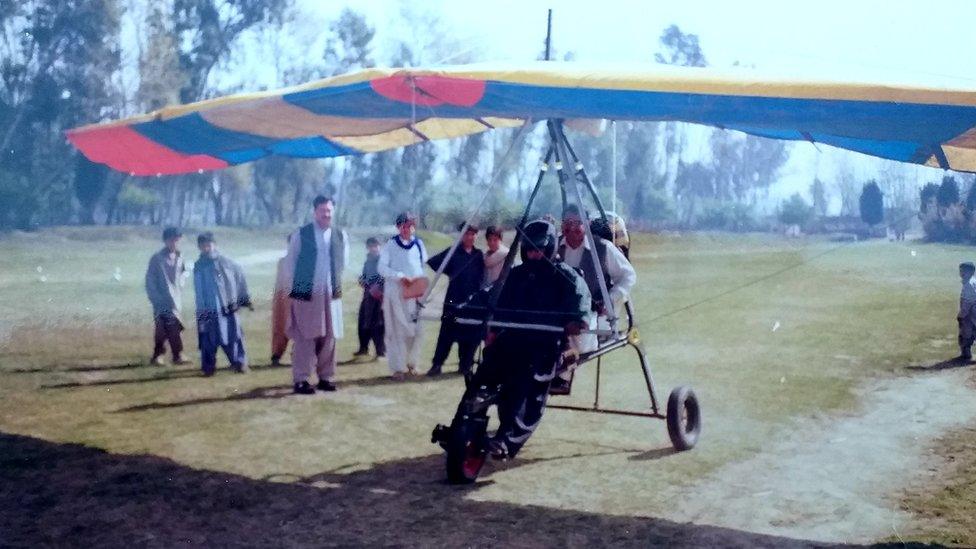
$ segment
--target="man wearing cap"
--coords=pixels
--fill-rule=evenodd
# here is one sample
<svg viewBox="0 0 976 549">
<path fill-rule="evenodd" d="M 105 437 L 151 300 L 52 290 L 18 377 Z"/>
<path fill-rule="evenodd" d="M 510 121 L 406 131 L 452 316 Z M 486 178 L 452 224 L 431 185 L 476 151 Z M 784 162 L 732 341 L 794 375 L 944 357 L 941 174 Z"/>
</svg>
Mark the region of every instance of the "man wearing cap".
<svg viewBox="0 0 976 549">
<path fill-rule="evenodd" d="M 381 249 L 377 268 L 380 275 L 384 277 L 383 308 L 387 362 L 394 380 L 403 380 L 407 374 L 415 375 L 423 341 L 423 327 L 417 319 L 418 303 L 416 292 L 412 291 L 424 277 L 424 265 L 428 257 L 423 241 L 414 235 L 416 219 L 413 214 L 405 212 L 397 215 L 396 224 L 398 233 L 388 240 Z"/>
<path fill-rule="evenodd" d="M 198 339 L 201 356 L 201 368 L 205 377 L 215 374 L 217 350 L 223 349 L 232 369 L 239 374 L 247 371 L 247 359 L 244 344 L 244 336 L 237 310 L 245 307 L 253 309 L 243 271 L 239 265 L 219 253 L 213 233 L 206 232 L 199 235 L 197 240 L 200 256 L 194 265 L 194 283 Z"/>
<path fill-rule="evenodd" d="M 443 265 L 443 272 L 450 280 L 446 293 L 442 313 L 440 329 L 431 367 L 426 374 L 431 377 L 441 375 L 443 363 L 447 358 L 454 343 L 458 343 L 459 371 L 463 374 L 469 373 L 474 363 L 474 357 L 479 341 L 479 331 L 477 327 L 458 325 L 454 319 L 454 307 L 465 302 L 482 287 L 484 279 L 485 261 L 482 251 L 473 245 L 478 232 L 478 227 L 461 223 L 457 228 L 464 231 L 460 238 L 460 242 L 447 262 L 444 261 L 451 250 L 450 247 L 429 259 L 426 263 L 436 271 Z"/>
<path fill-rule="evenodd" d="M 162 357 L 165 353 L 165 344 L 168 340 L 174 364 L 187 364 L 191 362 L 182 355 L 183 345 L 181 333 L 184 328 L 180 314 L 181 309 L 182 289 L 184 285 L 186 269 L 179 247 L 182 234 L 176 227 L 166 227 L 161 235 L 165 246 L 150 258 L 145 276 L 145 287 L 148 298 L 153 308 L 154 322 L 154 349 L 150 363 L 154 365 L 163 365 Z"/>
<path fill-rule="evenodd" d="M 291 235 L 286 260 L 291 286 L 287 334 L 293 341 L 292 369 L 295 394 L 314 394 L 316 390 L 335 391 L 336 387 L 332 381 L 336 370 L 336 339 L 342 337 L 341 286 L 344 268 L 348 261 L 348 237 L 345 231 L 333 226 L 334 200 L 320 195 L 313 200 L 314 221 L 300 228 Z M 309 380 L 313 370 L 317 373 L 318 383 L 314 387 Z"/>
<path fill-rule="evenodd" d="M 503 268 L 505 259 L 509 252 L 509 248 L 502 244 L 502 232 L 495 226 L 489 226 L 486 230 L 485 235 L 487 246 L 487 250 L 484 255 L 485 271 L 485 285 L 492 285 L 499 277 Z"/>
</svg>

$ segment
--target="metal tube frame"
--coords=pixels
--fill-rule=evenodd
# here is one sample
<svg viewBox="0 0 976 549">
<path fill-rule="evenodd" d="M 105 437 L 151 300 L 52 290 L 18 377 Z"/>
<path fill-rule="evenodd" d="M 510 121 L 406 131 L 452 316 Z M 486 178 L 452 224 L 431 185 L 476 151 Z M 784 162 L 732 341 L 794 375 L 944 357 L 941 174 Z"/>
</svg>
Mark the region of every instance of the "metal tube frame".
<svg viewBox="0 0 976 549">
<path fill-rule="evenodd" d="M 607 414 L 665 419 L 661 411 L 645 349 L 639 335 L 636 317 L 629 301 L 624 304 L 628 322 L 627 334 L 589 353 L 582 354 L 579 360 L 579 366 L 597 359 L 597 374 L 594 401 L 592 407 L 563 404 L 549 404 L 548 408 Z M 606 212 L 596 190 L 563 132 L 562 120 L 551 120 L 547 122 L 551 142 L 545 154 L 536 183 L 531 193 L 518 226 L 511 247 L 503 265 L 502 272 L 491 293 L 488 317 L 483 321 L 476 321 L 485 327 L 502 324 L 492 320 L 499 295 L 510 270 L 521 239 L 521 231 L 529 218 L 533 204 L 543 183 L 550 162 L 555 161 L 564 207 L 566 203 L 566 192 L 565 185 L 568 179 L 566 163 L 572 159 L 575 179 L 574 184 L 582 207 L 582 196 L 576 183 L 581 183 L 587 188 L 601 215 L 606 219 Z M 599 402 L 603 355 L 628 346 L 634 349 L 638 357 L 650 400 L 650 411 L 625 410 L 601 407 Z M 603 293 L 607 294 L 606 285 L 600 269 L 598 273 Z M 586 225 L 587 237 L 593 243 L 588 221 Z M 612 323 L 612 331 L 616 333 L 616 325 Z M 594 255 L 596 247 L 591 245 Z"/>
</svg>

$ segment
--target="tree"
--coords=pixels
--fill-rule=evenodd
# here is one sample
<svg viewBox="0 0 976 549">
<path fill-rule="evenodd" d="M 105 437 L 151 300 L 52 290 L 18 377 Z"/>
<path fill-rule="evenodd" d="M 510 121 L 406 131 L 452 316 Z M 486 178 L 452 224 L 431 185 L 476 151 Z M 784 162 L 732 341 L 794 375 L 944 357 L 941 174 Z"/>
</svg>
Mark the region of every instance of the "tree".
<svg viewBox="0 0 976 549">
<path fill-rule="evenodd" d="M 806 203 L 806 202 L 799 193 L 795 193 L 788 199 L 783 201 L 780 208 L 779 220 L 786 225 L 799 225 L 801 227 L 810 221 L 814 212 L 813 207 Z"/>
<path fill-rule="evenodd" d="M 364 16 L 346 7 L 337 19 L 329 25 L 332 36 L 327 41 L 323 58 L 331 74 L 339 74 L 375 66 L 372 51 L 375 29 L 368 24 Z M 348 223 L 355 216 L 354 207 L 362 209 L 366 206 L 364 199 L 367 195 L 363 186 L 368 174 L 369 163 L 361 157 L 346 158 L 342 163 L 343 169 L 339 177 L 337 197 L 339 207 L 337 213 L 341 222 Z"/>
<path fill-rule="evenodd" d="M 966 210 L 970 212 L 976 212 L 976 182 L 970 186 L 967 194 L 966 203 Z"/>
<path fill-rule="evenodd" d="M 663 50 L 653 55 L 658 63 L 674 65 L 702 67 L 707 66 L 707 61 L 701 48 L 697 35 L 684 33 L 677 25 L 671 25 L 664 30 L 658 40 Z M 682 126 L 673 122 L 661 124 L 663 128 L 663 148 L 664 180 L 668 186 L 678 177 L 681 154 L 685 144 L 686 136 Z"/>
<path fill-rule="evenodd" d="M 960 198 L 959 185 L 953 176 L 945 176 L 942 181 L 937 193 L 936 198 L 937 203 L 940 208 L 947 208 L 952 205 L 959 203 Z"/>
<path fill-rule="evenodd" d="M 328 39 L 323 57 L 328 66 L 332 67 L 334 74 L 339 74 L 353 70 L 371 67 L 375 65 L 372 55 L 372 42 L 376 30 L 368 24 L 364 16 L 348 8 L 344 8 L 337 20 L 332 22 L 329 27 L 333 36 Z"/>
<path fill-rule="evenodd" d="M 840 195 L 841 201 L 841 215 L 852 217 L 858 215 L 858 202 L 861 184 L 860 186 L 858 180 L 848 156 L 842 156 L 836 164 L 836 187 Z"/>
<path fill-rule="evenodd" d="M 179 49 L 179 64 L 185 76 L 185 82 L 180 91 L 180 100 L 185 103 L 196 101 L 205 97 L 209 86 L 208 79 L 213 69 L 231 53 L 237 39 L 244 33 L 274 19 L 289 6 L 291 0 L 173 0 L 173 29 Z"/>
<path fill-rule="evenodd" d="M 929 182 L 920 190 L 920 211 L 924 214 L 929 212 L 930 207 L 936 205 L 936 197 L 938 196 L 940 188 L 939 185 Z"/>
<path fill-rule="evenodd" d="M 872 180 L 864 185 L 859 201 L 860 213 L 861 219 L 869 225 L 873 226 L 883 222 L 884 215 L 883 194 L 875 181 Z"/>
<path fill-rule="evenodd" d="M 703 67 L 707 66 L 707 61 L 699 43 L 698 35 L 683 33 L 678 26 L 672 24 L 664 30 L 659 40 L 665 51 L 655 54 L 655 60 L 659 63 L 673 65 Z"/>
<path fill-rule="evenodd" d="M 828 202 L 825 185 L 819 178 L 815 178 L 809 189 L 813 204 L 814 213 L 819 216 L 822 217 L 826 216 L 828 208 Z"/>
<path fill-rule="evenodd" d="M 112 116 L 117 94 L 112 77 L 120 65 L 118 42 L 120 8 L 115 0 L 45 0 L 33 2 L 0 2 L 0 29 L 5 39 L 0 41 L 0 191 L 0 227 L 28 228 L 36 223 L 67 222 L 72 216 L 71 203 L 74 172 L 73 151 L 64 141 L 63 131 L 83 123 Z M 81 191 L 79 203 L 92 205 L 88 199 L 90 187 L 83 184 L 74 188 Z M 63 207 L 49 208 L 46 204 L 57 204 Z M 82 215 L 89 220 L 91 211 Z"/>
<path fill-rule="evenodd" d="M 79 153 L 76 157 L 76 164 L 74 172 L 74 181 L 75 193 L 82 207 L 81 214 L 82 223 L 91 225 L 95 224 L 94 212 L 97 202 L 101 196 L 109 176 L 109 168 L 105 165 L 93 163 Z"/>
<path fill-rule="evenodd" d="M 139 110 L 144 111 L 152 111 L 168 105 L 178 103 L 180 98 L 180 90 L 186 83 L 187 78 L 180 67 L 176 37 L 172 28 L 172 21 L 165 12 L 163 4 L 153 4 L 149 8 L 145 23 L 146 33 L 146 42 L 138 59 L 139 83 L 135 97 Z"/>
</svg>

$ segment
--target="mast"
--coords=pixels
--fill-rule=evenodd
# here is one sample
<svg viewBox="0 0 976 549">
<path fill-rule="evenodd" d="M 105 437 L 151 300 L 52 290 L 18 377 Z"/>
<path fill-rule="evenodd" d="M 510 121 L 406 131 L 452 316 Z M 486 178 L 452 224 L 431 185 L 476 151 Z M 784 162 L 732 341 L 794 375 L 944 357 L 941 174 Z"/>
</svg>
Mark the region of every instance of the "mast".
<svg viewBox="0 0 976 549">
<path fill-rule="evenodd" d="M 548 61 L 551 60 L 551 45 L 552 23 L 552 8 L 548 9 L 547 26 L 547 32 L 545 42 L 545 55 L 544 60 Z"/>
</svg>

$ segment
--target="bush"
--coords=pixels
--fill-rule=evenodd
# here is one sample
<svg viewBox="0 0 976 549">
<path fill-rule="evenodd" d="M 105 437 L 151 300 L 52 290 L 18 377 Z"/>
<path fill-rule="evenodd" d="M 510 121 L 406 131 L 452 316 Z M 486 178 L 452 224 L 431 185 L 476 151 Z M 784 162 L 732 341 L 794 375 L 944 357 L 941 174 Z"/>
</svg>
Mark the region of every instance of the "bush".
<svg viewBox="0 0 976 549">
<path fill-rule="evenodd" d="M 782 202 L 779 215 L 779 219 L 783 224 L 805 226 L 812 218 L 814 213 L 813 207 L 806 202 L 799 193 L 795 193 L 789 199 Z"/>
<path fill-rule="evenodd" d="M 705 206 L 704 210 L 698 219 L 698 226 L 703 229 L 741 232 L 755 230 L 757 225 L 752 208 L 746 205 L 737 203 L 713 203 Z"/>
<path fill-rule="evenodd" d="M 872 180 L 865 184 L 862 190 L 859 201 L 861 219 L 870 226 L 874 226 L 882 222 L 884 218 L 883 195 L 876 182 Z"/>
</svg>

